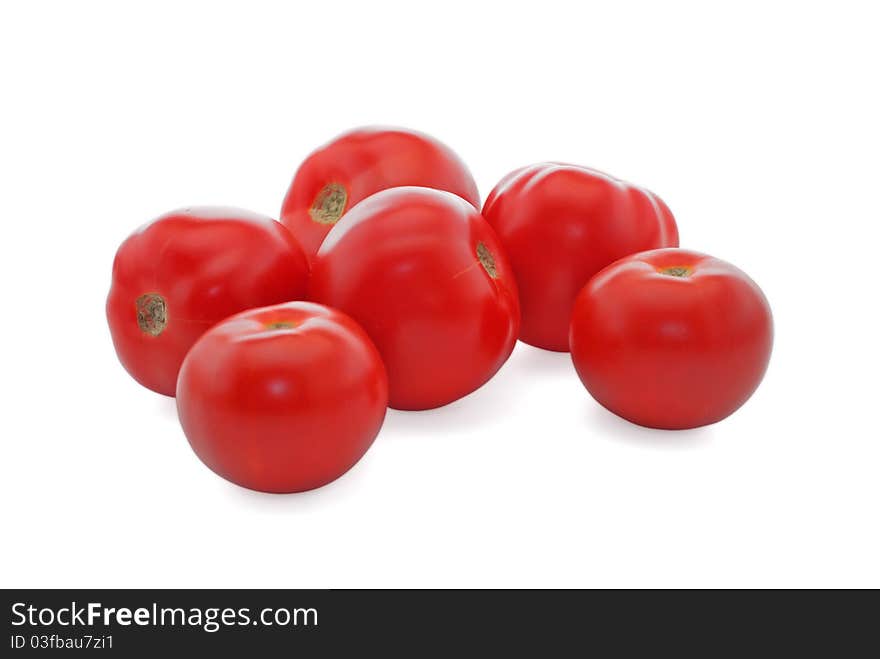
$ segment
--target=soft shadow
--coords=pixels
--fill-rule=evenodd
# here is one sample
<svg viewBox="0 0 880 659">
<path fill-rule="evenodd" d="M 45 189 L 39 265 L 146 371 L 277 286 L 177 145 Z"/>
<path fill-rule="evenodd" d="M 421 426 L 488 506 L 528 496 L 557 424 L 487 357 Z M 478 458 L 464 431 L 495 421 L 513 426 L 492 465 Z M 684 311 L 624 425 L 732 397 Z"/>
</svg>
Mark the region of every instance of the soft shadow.
<svg viewBox="0 0 880 659">
<path fill-rule="evenodd" d="M 433 409 L 417 411 L 388 410 L 380 439 L 389 439 L 400 436 L 408 438 L 419 435 L 437 437 L 464 430 L 473 430 L 491 426 L 497 423 L 497 419 L 515 410 L 520 401 L 526 394 L 519 379 L 521 374 L 505 366 L 494 378 L 477 390 L 466 396 L 445 406 Z"/>
<path fill-rule="evenodd" d="M 159 394 L 155 395 L 156 400 L 155 405 L 160 415 L 166 418 L 170 418 L 176 421 L 178 417 L 176 402 L 175 398 Z"/>
<path fill-rule="evenodd" d="M 545 376 L 570 375 L 574 369 L 569 352 L 558 352 L 541 349 L 524 343 L 519 342 L 516 349 L 516 358 L 511 367 L 523 373 L 528 373 L 530 377 Z"/>
<path fill-rule="evenodd" d="M 414 435 L 433 436 L 443 436 L 462 430 L 472 430 L 496 425 L 499 417 L 509 415 L 527 402 L 533 393 L 528 384 L 536 379 L 564 377 L 571 377 L 574 372 L 569 354 L 544 350 L 518 342 L 512 356 L 492 379 L 477 390 L 466 396 L 443 407 L 420 411 L 405 411 L 389 409 L 382 435 L 385 438 L 398 435 L 409 437 Z"/>
<path fill-rule="evenodd" d="M 663 450 L 686 450 L 705 446 L 712 440 L 714 433 L 711 426 L 685 430 L 664 430 L 648 428 L 634 424 L 612 413 L 597 403 L 590 401 L 585 414 L 588 423 L 599 432 L 595 435 L 614 441 L 621 441 L 634 445 Z"/>
</svg>

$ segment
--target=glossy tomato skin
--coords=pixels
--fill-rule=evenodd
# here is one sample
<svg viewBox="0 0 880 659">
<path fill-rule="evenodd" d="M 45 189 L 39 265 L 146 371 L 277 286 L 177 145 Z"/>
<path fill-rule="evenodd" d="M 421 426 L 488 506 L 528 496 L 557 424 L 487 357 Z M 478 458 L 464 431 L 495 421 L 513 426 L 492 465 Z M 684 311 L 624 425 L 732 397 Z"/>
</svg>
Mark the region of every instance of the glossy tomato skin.
<svg viewBox="0 0 880 659">
<path fill-rule="evenodd" d="M 507 253 L 516 276 L 522 310 L 521 340 L 537 347 L 557 351 L 567 351 L 569 321 L 575 297 L 591 276 L 610 263 L 629 254 L 654 248 L 679 246 L 675 220 L 665 203 L 652 193 L 588 168 L 558 163 L 541 163 L 517 170 L 505 177 L 491 192 L 483 208 L 483 215 L 496 231 Z"/>
<path fill-rule="evenodd" d="M 583 383 L 597 401 L 612 412 L 636 424 L 661 429 L 686 429 L 714 423 L 728 416 L 744 404 L 761 382 L 769 361 L 773 339 L 773 323 L 769 305 L 761 290 L 746 274 L 733 265 L 706 255 L 681 249 L 662 249 L 629 256 L 607 267 L 590 280 L 576 299 L 570 327 L 571 358 Z"/>
<path fill-rule="evenodd" d="M 311 299 L 344 310 L 362 325 L 378 347 L 388 371 L 390 407 L 413 410 L 439 407 L 474 391 L 492 377 L 512 352 L 518 331 L 519 309 L 514 278 L 495 234 L 472 205 L 451 193 L 416 187 L 400 187 L 377 193 L 353 208 L 344 221 L 333 227 L 314 260 L 310 289 Z"/>
<path fill-rule="evenodd" d="M 451 149 L 429 136 L 403 128 L 363 127 L 342 134 L 309 155 L 297 171 L 284 200 L 280 220 L 291 230 L 302 245 L 311 260 L 327 234 L 343 213 L 368 196 L 385 189 L 402 186 L 422 186 L 452 192 L 479 208 L 480 200 L 476 184 L 466 166 Z"/>
<path fill-rule="evenodd" d="M 179 373 L 177 404 L 181 425 L 195 453 L 214 472 L 236 484 L 259 491 L 279 493 L 306 491 L 329 483 L 348 471 L 366 452 L 381 428 L 387 407 L 387 379 L 379 353 L 363 330 L 349 317 L 333 309 L 306 302 L 296 302 L 245 311 L 216 325 L 199 339 L 188 354 Z"/>
<path fill-rule="evenodd" d="M 200 335 L 220 320 L 245 309 L 303 298 L 307 289 L 308 265 L 302 250 L 288 231 L 273 219 L 238 209 L 206 207 L 194 207 L 165 214 L 137 230 L 120 245 L 113 264 L 112 283 L 105 308 L 117 356 L 128 372 L 145 387 L 169 396 L 174 396 L 179 367 L 186 353 Z"/>
</svg>

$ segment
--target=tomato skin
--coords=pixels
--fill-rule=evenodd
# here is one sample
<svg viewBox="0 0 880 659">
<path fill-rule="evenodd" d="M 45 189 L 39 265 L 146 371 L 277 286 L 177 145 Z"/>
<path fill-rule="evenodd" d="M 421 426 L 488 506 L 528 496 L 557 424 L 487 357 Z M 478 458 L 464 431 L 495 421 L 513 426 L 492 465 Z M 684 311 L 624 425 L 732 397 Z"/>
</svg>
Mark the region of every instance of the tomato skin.
<svg viewBox="0 0 880 659">
<path fill-rule="evenodd" d="M 541 163 L 514 171 L 499 182 L 485 202 L 483 215 L 496 231 L 507 253 L 516 277 L 522 310 L 521 340 L 536 347 L 557 351 L 568 351 L 568 328 L 575 297 L 590 277 L 607 265 L 626 255 L 654 248 L 678 246 L 678 233 L 675 221 L 667 206 L 652 193 L 588 168 L 560 163 Z"/>
<path fill-rule="evenodd" d="M 106 305 L 107 317 L 117 355 L 127 371 L 142 385 L 161 394 L 173 397 L 179 368 L 187 351 L 204 331 L 222 319 L 245 309 L 303 298 L 307 290 L 308 264 L 303 252 L 290 233 L 275 220 L 240 209 L 205 207 L 194 207 L 168 213 L 137 230 L 122 243 L 114 259 L 112 282 Z"/>
<path fill-rule="evenodd" d="M 414 410 L 443 406 L 473 391 L 490 379 L 512 353 L 518 331 L 519 309 L 513 274 L 493 231 L 473 206 L 451 193 L 415 187 L 404 187 L 381 191 L 354 207 L 344 221 L 334 226 L 314 260 L 310 288 L 310 299 L 344 310 L 363 326 L 381 353 L 388 372 L 390 407 Z M 488 266 L 484 266 L 478 253 L 482 253 Z"/>
<path fill-rule="evenodd" d="M 198 340 L 184 359 L 177 386 L 178 413 L 184 432 L 197 456 L 217 474 L 241 486 L 265 492 L 284 493 L 304 491 L 325 485 L 348 471 L 367 451 L 382 426 L 387 406 L 387 379 L 380 355 L 364 331 L 351 318 L 338 311 L 309 302 L 294 302 L 241 312 L 213 327 Z"/>
<path fill-rule="evenodd" d="M 746 402 L 761 382 L 771 355 L 774 326 L 768 302 L 759 287 L 742 271 L 728 263 L 703 254 L 680 249 L 659 249 L 626 257 L 600 271 L 583 289 L 576 300 L 570 327 L 571 356 L 577 371 L 588 392 L 604 407 L 635 424 L 662 429 L 685 429 L 711 424 L 726 418 Z"/>
<path fill-rule="evenodd" d="M 479 209 L 480 199 L 476 184 L 466 166 L 452 150 L 430 136 L 403 128 L 363 127 L 344 133 L 311 153 L 299 167 L 284 199 L 280 219 L 297 238 L 311 260 L 335 222 L 339 211 L 346 212 L 358 202 L 375 193 L 388 188 L 404 186 L 421 186 L 453 192 Z M 341 186 L 345 194 L 338 194 L 333 211 L 323 216 L 312 208 L 322 208 L 321 198 L 322 191 L 333 185 Z"/>
</svg>

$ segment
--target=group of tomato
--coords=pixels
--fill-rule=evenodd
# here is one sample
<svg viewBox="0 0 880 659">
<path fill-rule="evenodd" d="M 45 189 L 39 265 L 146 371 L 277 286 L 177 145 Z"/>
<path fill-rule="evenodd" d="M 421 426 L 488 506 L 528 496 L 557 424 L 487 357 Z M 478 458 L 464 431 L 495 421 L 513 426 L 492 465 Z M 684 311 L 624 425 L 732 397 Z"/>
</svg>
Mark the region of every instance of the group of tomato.
<svg viewBox="0 0 880 659">
<path fill-rule="evenodd" d="M 757 285 L 739 269 L 719 259 L 679 248 L 676 222 L 664 202 L 653 193 L 585 167 L 548 162 L 516 170 L 497 183 L 482 208 L 476 184 L 463 162 L 447 147 L 426 135 L 402 129 L 362 128 L 343 134 L 311 154 L 298 169 L 283 204 L 280 221 L 237 209 L 202 207 L 173 211 L 138 229 L 118 248 L 106 310 L 115 348 L 124 368 L 145 387 L 176 398 L 180 422 L 196 455 L 216 473 L 242 486 L 267 492 L 295 492 L 319 487 L 341 476 L 362 457 L 380 430 L 387 408 L 423 410 L 445 405 L 478 389 L 504 365 L 517 339 L 546 350 L 569 351 L 584 386 L 602 406 L 635 423 L 669 430 L 715 423 L 740 407 L 758 386 L 770 358 L 773 330 L 769 305 Z"/>
</svg>

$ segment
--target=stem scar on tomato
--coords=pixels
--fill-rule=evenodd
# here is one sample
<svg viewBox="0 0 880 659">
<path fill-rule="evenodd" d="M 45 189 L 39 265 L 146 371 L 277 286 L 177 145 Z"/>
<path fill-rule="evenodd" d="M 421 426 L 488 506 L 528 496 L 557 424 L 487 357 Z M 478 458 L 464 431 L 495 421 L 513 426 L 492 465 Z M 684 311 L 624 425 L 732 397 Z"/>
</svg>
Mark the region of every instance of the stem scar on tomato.
<svg viewBox="0 0 880 659">
<path fill-rule="evenodd" d="M 278 322 L 266 323 L 264 326 L 265 329 L 270 330 L 275 330 L 292 329 L 297 327 L 297 323 L 289 321 L 276 321 Z"/>
<path fill-rule="evenodd" d="M 483 242 L 478 242 L 476 248 L 476 254 L 479 261 L 489 276 L 494 279 L 498 279 L 498 274 L 493 254 L 490 251 Z"/>
<path fill-rule="evenodd" d="M 347 192 L 345 187 L 338 183 L 328 183 L 321 190 L 314 199 L 312 206 L 309 211 L 312 220 L 320 224 L 329 225 L 335 224 L 340 218 L 344 212 L 347 200 Z"/>
<path fill-rule="evenodd" d="M 147 293 L 137 298 L 136 303 L 137 323 L 142 332 L 154 337 L 158 336 L 163 332 L 167 325 L 167 311 L 165 299 L 159 293 Z"/>
<path fill-rule="evenodd" d="M 658 269 L 658 272 L 663 275 L 682 278 L 688 277 L 692 274 L 693 270 L 690 266 L 672 266 Z"/>
</svg>

